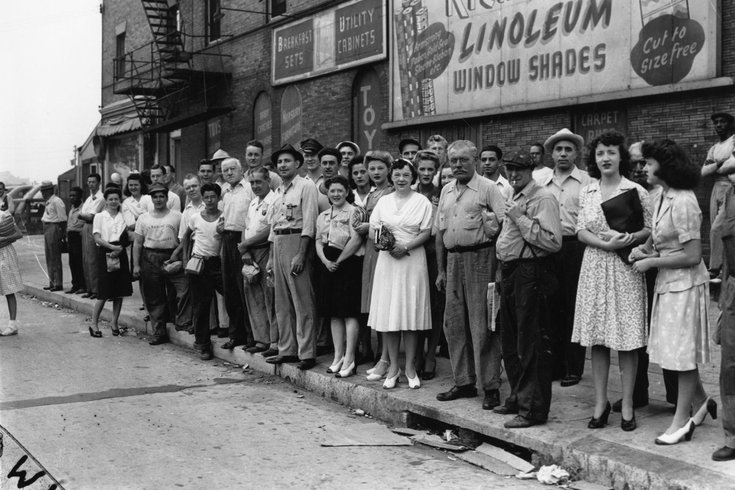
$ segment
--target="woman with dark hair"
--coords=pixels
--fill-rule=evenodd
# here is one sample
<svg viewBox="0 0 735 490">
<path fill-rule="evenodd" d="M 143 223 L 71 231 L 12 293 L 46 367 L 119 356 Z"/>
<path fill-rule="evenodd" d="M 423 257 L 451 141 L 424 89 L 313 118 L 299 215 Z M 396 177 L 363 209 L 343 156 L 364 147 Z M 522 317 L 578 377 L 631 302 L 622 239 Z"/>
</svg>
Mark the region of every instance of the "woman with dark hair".
<svg viewBox="0 0 735 490">
<path fill-rule="evenodd" d="M 94 329 L 89 326 L 89 332 L 92 337 L 103 337 L 98 327 L 100 314 L 107 300 L 113 300 L 112 335 L 119 335 L 118 321 L 124 297 L 132 295 L 131 276 L 127 255 L 124 250 L 128 243 L 128 238 L 125 221 L 120 210 L 121 190 L 117 187 L 110 187 L 104 192 L 105 208 L 99 213 L 95 215 L 93 223 L 93 235 L 98 248 L 98 284 L 97 299 L 93 313 L 93 319 Z"/>
<path fill-rule="evenodd" d="M 355 207 L 347 201 L 350 192 L 348 180 L 340 174 L 325 181 L 325 185 L 331 206 L 318 216 L 315 246 L 317 255 L 321 262 L 318 277 L 318 297 L 317 306 L 319 315 L 324 318 L 330 318 L 331 330 L 334 347 L 334 360 L 326 372 L 336 373 L 336 377 L 348 377 L 356 374 L 356 361 L 355 353 L 358 339 L 359 327 L 361 284 L 359 278 L 362 268 L 362 257 L 355 255 L 362 245 L 363 239 L 354 229 L 351 222 Z"/>
<path fill-rule="evenodd" d="M 131 173 L 128 177 L 124 192 L 124 196 L 128 196 L 122 203 L 122 214 L 129 232 L 129 237 L 132 241 L 133 237 L 132 234 L 135 228 L 135 224 L 138 218 L 145 210 L 141 203 L 142 196 L 147 194 L 147 186 L 141 174 L 137 173 Z"/>
<path fill-rule="evenodd" d="M 662 368 L 678 372 L 678 395 L 675 414 L 669 428 L 654 441 L 660 445 L 669 445 L 690 440 L 695 427 L 701 424 L 708 412 L 714 420 L 717 415 L 717 405 L 704 391 L 696 364 L 710 362 L 709 329 L 709 275 L 702 259 L 700 231 L 702 219 L 701 211 L 693 190 L 698 184 L 700 175 L 699 167 L 691 162 L 683 150 L 671 139 L 653 143 L 644 143 L 642 150 L 649 185 L 661 185 L 663 191 L 659 201 L 655 204 L 653 233 L 645 244 L 635 248 L 630 254 L 634 269 L 642 273 L 652 268 L 658 268 L 653 302 L 648 350 L 650 360 L 659 364 Z"/>
<path fill-rule="evenodd" d="M 591 430 L 605 427 L 611 408 L 607 395 L 607 390 L 610 362 L 610 348 L 618 351 L 622 390 L 621 428 L 627 432 L 637 428 L 632 399 L 637 367 L 637 349 L 646 345 L 647 308 L 645 278 L 643 274 L 624 262 L 617 251 L 645 241 L 650 235 L 651 217 L 647 190 L 623 176 L 629 173 L 629 156 L 623 134 L 608 131 L 591 142 L 587 167 L 590 176 L 599 179 L 584 187 L 580 193 L 580 209 L 576 226 L 578 239 L 586 245 L 579 278 L 572 336 L 571 341 L 591 348 L 595 401 L 594 415 L 587 425 Z M 622 233 L 611 229 L 603 212 L 602 203 L 627 191 L 635 193 L 643 208 L 644 226 L 634 233 Z"/>
<path fill-rule="evenodd" d="M 420 379 L 414 366 L 420 332 L 432 329 L 429 290 L 429 283 L 425 251 L 423 245 L 430 237 L 432 225 L 432 205 L 426 197 L 412 190 L 411 185 L 417 180 L 417 172 L 412 163 L 404 159 L 398 159 L 393 164 L 390 173 L 395 192 L 383 197 L 377 204 L 370 218 L 370 233 L 380 251 L 375 269 L 368 324 L 383 335 L 383 341 L 388 351 L 390 365 L 382 388 L 391 390 L 398 383 L 401 372 L 398 366 L 399 348 L 402 333 L 405 347 L 405 372 L 410 389 L 420 388 Z"/>
<path fill-rule="evenodd" d="M 381 198 L 393 192 L 393 187 L 389 179 L 389 174 L 393 159 L 389 152 L 376 150 L 365 153 L 364 164 L 367 168 L 368 175 L 374 186 L 367 197 L 362 218 L 359 223 L 355 220 L 353 227 L 362 237 L 367 237 L 370 228 L 369 223 L 370 216 Z M 372 244 L 368 243 L 365 249 L 362 272 L 361 312 L 365 317 L 370 313 L 373 276 L 378 257 L 378 253 Z M 367 379 L 373 381 L 381 379 L 386 375 L 389 365 L 387 346 L 382 344 L 380 358 L 373 368 L 367 370 Z M 363 350 L 363 358 L 365 362 L 369 361 L 368 355 L 372 352 L 372 344 L 370 340 L 370 331 L 365 321 L 365 326 L 360 336 Z"/>
</svg>

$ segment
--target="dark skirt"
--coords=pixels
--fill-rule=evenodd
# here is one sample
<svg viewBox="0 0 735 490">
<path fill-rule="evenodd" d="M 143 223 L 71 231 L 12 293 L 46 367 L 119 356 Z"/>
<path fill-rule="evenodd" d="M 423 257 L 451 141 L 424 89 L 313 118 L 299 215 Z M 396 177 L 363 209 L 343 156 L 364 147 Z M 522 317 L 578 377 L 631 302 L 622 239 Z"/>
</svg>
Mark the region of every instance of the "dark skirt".
<svg viewBox="0 0 735 490">
<path fill-rule="evenodd" d="M 106 254 L 112 250 L 102 247 L 98 247 L 98 291 L 96 292 L 98 299 L 107 300 L 111 300 L 117 298 L 127 297 L 132 295 L 132 291 L 130 267 L 127 254 L 125 250 L 119 255 L 120 261 L 120 270 L 113 272 L 107 272 Z M 112 245 L 118 245 L 113 242 Z"/>
<path fill-rule="evenodd" d="M 356 318 L 360 314 L 362 282 L 361 278 L 363 258 L 353 255 L 343 262 L 336 272 L 329 272 L 322 262 L 318 260 L 317 306 L 319 315 L 326 318 Z M 329 246 L 324 246 L 323 250 L 327 259 L 334 261 L 340 256 L 342 250 Z"/>
</svg>

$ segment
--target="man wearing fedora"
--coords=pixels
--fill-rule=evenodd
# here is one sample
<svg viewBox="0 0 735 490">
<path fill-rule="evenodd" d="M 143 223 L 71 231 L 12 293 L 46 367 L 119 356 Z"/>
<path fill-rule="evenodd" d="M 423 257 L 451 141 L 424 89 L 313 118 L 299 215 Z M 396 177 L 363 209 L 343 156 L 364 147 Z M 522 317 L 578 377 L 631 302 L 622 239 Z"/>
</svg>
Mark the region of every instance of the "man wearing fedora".
<svg viewBox="0 0 735 490">
<path fill-rule="evenodd" d="M 298 368 L 305 371 L 316 365 L 316 334 L 317 318 L 314 286 L 312 280 L 313 244 L 318 213 L 317 189 L 313 182 L 297 174 L 304 160 L 302 154 L 288 143 L 272 155 L 271 159 L 283 181 L 276 192 L 276 199 L 272 206 L 270 240 L 272 244 L 266 272 L 272 274 L 275 287 L 275 304 L 279 336 L 278 355 L 267 359 L 267 363 L 276 364 L 299 361 Z"/>
<path fill-rule="evenodd" d="M 64 241 L 67 216 L 64 202 L 59 197 L 54 194 L 54 184 L 50 181 L 43 181 L 40 188 L 44 201 L 45 209 L 41 220 L 43 224 L 46 263 L 50 282 L 49 286 L 42 288 L 51 291 L 60 291 L 63 287 L 63 273 L 61 256 L 62 254 L 62 242 Z"/>
<path fill-rule="evenodd" d="M 724 203 L 726 193 L 732 186 L 731 174 L 735 173 L 735 158 L 732 153 L 735 149 L 735 119 L 733 115 L 726 112 L 716 112 L 711 115 L 712 123 L 720 141 L 714 144 L 708 151 L 706 160 L 701 170 L 702 177 L 713 176 L 715 180 L 710 200 L 709 212 L 710 224 L 713 224 Z M 722 238 L 715 229 L 711 228 L 710 237 L 710 257 L 709 268 L 712 283 L 721 283 L 720 273 L 722 266 L 723 253 Z"/>
<path fill-rule="evenodd" d="M 241 254 L 238 249 L 238 245 L 242 240 L 242 234 L 246 224 L 246 217 L 251 198 L 251 191 L 249 183 L 243 176 L 243 170 L 241 162 L 235 158 L 227 158 L 222 161 L 221 168 L 226 182 L 222 189 L 223 212 L 216 230 L 222 235 L 222 273 L 225 304 L 229 318 L 229 340 L 220 347 L 231 350 L 236 346 L 245 344 L 246 348 L 254 346 L 251 326 L 246 311 L 245 296 L 243 279 L 241 272 L 243 265 Z"/>
<path fill-rule="evenodd" d="M 592 181 L 587 172 L 578 168 L 577 163 L 585 143 L 582 137 L 564 128 L 548 138 L 544 144 L 545 151 L 551 154 L 555 167 L 541 180 L 536 181 L 554 196 L 558 202 L 563 236 L 561 252 L 552 256 L 559 283 L 556 320 L 553 350 L 554 354 L 553 379 L 561 378 L 561 386 L 567 387 L 578 384 L 584 371 L 586 349 L 578 344 L 570 342 L 573 326 L 577 286 L 585 245 L 577 240 L 576 226 L 580 205 L 579 197 L 582 189 Z"/>
<path fill-rule="evenodd" d="M 545 423 L 548 417 L 551 397 L 551 338 L 553 332 L 548 320 L 555 314 L 551 306 L 557 287 L 551 255 L 561 250 L 562 234 L 558 203 L 551 193 L 532 179 L 534 163 L 527 151 L 521 151 L 505 162 L 508 179 L 515 192 L 505 205 L 505 216 L 502 229 L 496 244 L 496 254 L 501 263 L 501 336 L 503 359 L 512 392 L 503 405 L 495 407 L 494 412 L 502 414 L 516 414 L 515 418 L 504 423 L 505 428 L 523 428 Z"/>
</svg>

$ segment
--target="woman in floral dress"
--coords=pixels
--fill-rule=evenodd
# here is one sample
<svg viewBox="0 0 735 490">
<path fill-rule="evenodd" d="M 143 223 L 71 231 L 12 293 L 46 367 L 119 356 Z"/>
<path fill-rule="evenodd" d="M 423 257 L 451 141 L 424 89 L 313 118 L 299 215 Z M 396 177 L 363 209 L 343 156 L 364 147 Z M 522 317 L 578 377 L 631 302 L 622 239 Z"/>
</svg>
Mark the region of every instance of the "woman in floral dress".
<svg viewBox="0 0 735 490">
<path fill-rule="evenodd" d="M 572 341 L 592 348 L 592 362 L 595 397 L 594 415 L 587 425 L 591 429 L 605 427 L 611 408 L 606 395 L 610 363 L 610 349 L 617 349 L 623 390 L 621 429 L 628 431 L 636 429 L 632 399 L 637 367 L 637 349 L 646 345 L 647 300 L 644 275 L 625 263 L 616 251 L 645 241 L 650 234 L 651 218 L 647 190 L 622 176 L 629 173 L 629 156 L 622 133 L 608 132 L 591 142 L 588 166 L 590 176 L 601 179 L 583 188 L 580 194 L 580 209 L 577 225 L 577 238 L 587 245 L 582 263 L 577 294 Z M 644 228 L 634 233 L 621 233 L 610 229 L 601 206 L 602 202 L 635 188 L 644 212 Z"/>
</svg>

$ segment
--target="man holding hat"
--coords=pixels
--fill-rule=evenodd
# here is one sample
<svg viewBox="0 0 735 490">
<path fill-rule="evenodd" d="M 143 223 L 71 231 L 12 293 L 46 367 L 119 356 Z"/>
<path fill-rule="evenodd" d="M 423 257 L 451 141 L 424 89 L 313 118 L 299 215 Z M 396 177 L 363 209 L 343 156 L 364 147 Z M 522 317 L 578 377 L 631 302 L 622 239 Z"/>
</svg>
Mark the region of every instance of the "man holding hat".
<svg viewBox="0 0 735 490">
<path fill-rule="evenodd" d="M 166 323 L 176 312 L 170 310 L 171 299 L 175 296 L 178 304 L 183 295 L 187 280 L 182 271 L 172 274 L 166 274 L 162 269 L 170 260 L 173 253 L 179 244 L 178 235 L 181 218 L 181 214 L 177 208 L 169 209 L 167 205 L 169 190 L 164 184 L 155 183 L 149 189 L 148 193 L 153 204 L 153 209 L 142 214 L 136 222 L 133 250 L 134 263 L 133 276 L 140 279 L 144 302 L 153 326 L 153 336 L 149 343 L 151 345 L 159 345 L 169 341 Z"/>
<path fill-rule="evenodd" d="M 303 161 L 305 168 L 305 174 L 300 170 L 300 174 L 318 186 L 322 179 L 321 167 L 319 162 L 318 153 L 324 148 L 322 144 L 315 139 L 311 138 L 307 138 L 300 142 L 300 147 L 303 157 Z M 275 166 L 275 162 L 271 164 Z"/>
<path fill-rule="evenodd" d="M 313 182 L 298 175 L 298 169 L 303 163 L 303 155 L 287 143 L 272 155 L 271 159 L 283 181 L 276 192 L 276 199 L 272 207 L 270 240 L 272 244 L 266 269 L 268 274 L 272 274 L 275 287 L 275 304 L 279 336 L 278 347 L 279 355 L 267 359 L 267 363 L 276 364 L 299 361 L 298 368 L 304 371 L 316 365 L 316 306 L 312 275 L 313 244 L 318 213 L 317 202 L 317 189 Z"/>
<path fill-rule="evenodd" d="M 54 194 L 54 184 L 50 181 L 42 181 L 40 189 L 45 202 L 45 209 L 41 220 L 43 224 L 46 262 L 50 282 L 49 286 L 42 288 L 51 291 L 60 291 L 63 287 L 63 275 L 61 251 L 62 243 L 64 239 L 67 216 L 64 202 L 59 197 Z"/>
<path fill-rule="evenodd" d="M 222 235 L 222 265 L 223 287 L 226 308 L 229 318 L 229 340 L 220 347 L 231 350 L 236 346 L 245 344 L 246 348 L 254 346 L 253 336 L 246 310 L 245 296 L 243 279 L 241 272 L 243 265 L 241 254 L 238 249 L 238 245 L 242 240 L 242 234 L 245 228 L 247 215 L 252 193 L 249 183 L 243 176 L 243 170 L 241 162 L 235 158 L 227 158 L 222 161 L 221 167 L 226 183 L 222 189 L 223 212 L 216 230 Z"/>
<path fill-rule="evenodd" d="M 548 417 L 551 395 L 551 330 L 547 321 L 553 314 L 551 303 L 557 288 L 551 255 L 559 251 L 563 242 L 558 203 L 548 190 L 536 184 L 532 177 L 534 163 L 527 151 L 521 151 L 505 162 L 508 179 L 514 190 L 513 196 L 506 202 L 504 223 L 496 245 L 496 254 L 501 263 L 501 318 L 503 358 L 512 393 L 504 403 L 493 410 L 501 414 L 517 414 L 515 418 L 505 423 L 505 428 L 523 428 L 545 423 Z"/>
<path fill-rule="evenodd" d="M 349 180 L 349 165 L 354 158 L 361 153 L 359 146 L 354 142 L 345 140 L 339 143 L 336 148 L 341 155 L 339 173 Z"/>
<path fill-rule="evenodd" d="M 731 114 L 724 112 L 715 112 L 711 116 L 714 128 L 720 140 L 709 149 L 706 160 L 701 170 L 702 177 L 713 175 L 715 179 L 710 200 L 709 214 L 711 226 L 724 203 L 726 193 L 732 186 L 732 175 L 735 171 L 735 158 L 732 154 L 735 150 L 735 118 Z M 711 227 L 710 238 L 710 254 L 709 271 L 713 283 L 721 283 L 720 273 L 722 266 L 723 253 L 722 238 L 715 229 Z"/>
<path fill-rule="evenodd" d="M 551 154 L 554 164 L 553 170 L 537 182 L 554 196 L 558 202 L 563 236 L 561 252 L 553 257 L 557 277 L 559 281 L 558 300 L 554 302 L 558 309 L 555 315 L 554 345 L 552 350 L 554 354 L 553 379 L 561 378 L 561 386 L 567 387 L 578 384 L 584 371 L 586 349 L 578 344 L 570 342 L 573 327 L 577 287 L 585 246 L 577 240 L 576 231 L 577 218 L 580 208 L 579 196 L 582 189 L 593 180 L 587 173 L 576 166 L 585 142 L 582 137 L 564 128 L 548 138 L 544 144 L 545 151 Z"/>
</svg>

